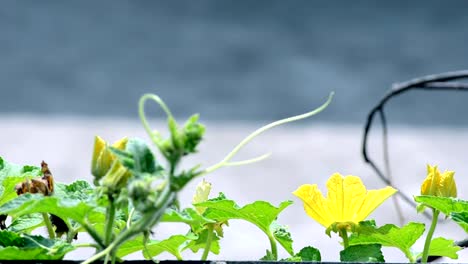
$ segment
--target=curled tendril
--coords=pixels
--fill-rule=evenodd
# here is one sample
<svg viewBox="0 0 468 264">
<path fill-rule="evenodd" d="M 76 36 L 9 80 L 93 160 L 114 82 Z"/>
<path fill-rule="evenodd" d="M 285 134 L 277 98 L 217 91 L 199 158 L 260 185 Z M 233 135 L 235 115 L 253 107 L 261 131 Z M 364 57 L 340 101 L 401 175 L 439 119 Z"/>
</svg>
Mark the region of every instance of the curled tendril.
<svg viewBox="0 0 468 264">
<path fill-rule="evenodd" d="M 307 118 L 319 113 L 325 109 L 331 102 L 335 92 L 331 92 L 326 102 L 317 108 L 313 110 L 303 114 L 279 120 L 266 125 L 256 130 L 245 138 L 236 146 L 218 163 L 207 168 L 196 175 L 199 176 L 210 173 L 222 167 L 231 166 L 237 166 L 249 164 L 263 160 L 269 157 L 270 153 L 265 154 L 254 158 L 240 161 L 231 162 L 230 160 L 248 143 L 256 137 L 270 129 L 287 123 Z M 157 143 L 156 133 L 151 130 L 146 117 L 144 109 L 145 102 L 150 99 L 156 102 L 163 110 L 169 119 L 174 117 L 167 106 L 159 96 L 152 94 L 145 94 L 140 98 L 139 105 L 139 116 L 146 131 L 154 143 Z"/>
<path fill-rule="evenodd" d="M 152 100 L 156 102 L 162 109 L 164 111 L 168 118 L 173 118 L 173 116 L 170 110 L 164 102 L 160 97 L 154 94 L 145 94 L 140 98 L 139 103 L 139 115 L 144 128 L 153 142 L 156 144 L 157 140 L 156 135 L 156 133 L 152 131 L 147 120 L 144 108 L 145 104 L 147 100 Z"/>
</svg>

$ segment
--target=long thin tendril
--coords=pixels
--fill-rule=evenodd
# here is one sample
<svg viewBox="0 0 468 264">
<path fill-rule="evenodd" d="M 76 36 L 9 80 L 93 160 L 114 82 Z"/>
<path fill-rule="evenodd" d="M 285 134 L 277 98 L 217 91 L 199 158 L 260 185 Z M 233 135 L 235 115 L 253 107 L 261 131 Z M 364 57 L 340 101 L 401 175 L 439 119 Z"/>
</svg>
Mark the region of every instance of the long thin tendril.
<svg viewBox="0 0 468 264">
<path fill-rule="evenodd" d="M 265 132 L 275 127 L 291 122 L 307 118 L 319 113 L 325 109 L 331 102 L 335 92 L 331 92 L 326 102 L 319 107 L 309 112 L 273 122 L 262 127 L 256 130 L 246 137 L 225 156 L 221 161 L 216 164 L 211 166 L 196 175 L 199 176 L 210 173 L 222 167 L 231 166 L 239 166 L 257 162 L 265 159 L 269 157 L 270 153 L 265 154 L 251 159 L 231 162 L 230 160 L 248 143 L 256 137 Z M 156 133 L 152 131 L 147 120 L 144 108 L 146 100 L 153 100 L 161 107 L 166 114 L 168 118 L 173 118 L 172 113 L 164 102 L 159 96 L 152 94 L 144 94 L 139 101 L 139 115 L 142 123 L 147 133 L 153 142 L 157 143 Z"/>
<path fill-rule="evenodd" d="M 307 113 L 287 118 L 273 122 L 260 128 L 256 130 L 245 138 L 229 153 L 218 163 L 205 169 L 200 175 L 210 173 L 222 167 L 226 166 L 230 166 L 243 165 L 265 159 L 269 156 L 269 154 L 265 154 L 256 158 L 251 159 L 247 160 L 234 162 L 229 161 L 248 143 L 253 139 L 268 130 L 281 125 L 291 122 L 307 118 L 319 113 L 325 109 L 330 103 L 335 92 L 331 92 L 327 100 L 324 104 L 317 108 Z"/>
</svg>

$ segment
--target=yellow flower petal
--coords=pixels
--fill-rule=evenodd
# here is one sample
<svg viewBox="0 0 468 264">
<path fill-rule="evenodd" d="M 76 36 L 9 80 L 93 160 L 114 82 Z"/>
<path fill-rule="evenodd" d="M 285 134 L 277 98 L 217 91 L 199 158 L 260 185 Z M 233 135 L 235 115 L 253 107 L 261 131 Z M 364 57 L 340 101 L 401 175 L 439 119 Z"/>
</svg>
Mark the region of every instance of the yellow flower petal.
<svg viewBox="0 0 468 264">
<path fill-rule="evenodd" d="M 389 186 L 387 187 L 382 189 L 376 190 L 372 190 L 368 191 L 365 200 L 364 200 L 358 216 L 357 215 L 358 222 L 364 220 L 380 205 L 387 199 L 391 196 L 397 192 L 397 190 Z"/>
<path fill-rule="evenodd" d="M 109 169 L 110 169 L 112 162 L 112 158 L 111 154 L 107 150 L 107 144 L 101 137 L 97 136 L 95 138 L 93 151 L 91 171 L 94 176 L 99 179 L 104 176 Z"/>
<path fill-rule="evenodd" d="M 457 197 L 457 189 L 454 177 L 455 172 L 453 171 L 445 171 L 443 177 L 443 183 L 444 189 L 443 187 L 444 193 L 443 191 L 443 196 L 448 197 Z"/>
<path fill-rule="evenodd" d="M 323 206 L 325 203 L 325 199 L 315 183 L 314 185 L 308 184 L 304 184 L 292 193 L 299 198 L 304 202 L 304 208 L 307 214 L 312 218 L 325 227 L 327 227 L 333 223 L 333 220 L 331 216 L 329 211 Z"/>
<path fill-rule="evenodd" d="M 112 146 L 120 150 L 124 150 L 126 147 L 127 141 L 128 143 L 128 138 L 126 137 L 123 138 L 115 142 Z"/>
<path fill-rule="evenodd" d="M 454 173 L 456 172 L 450 171 L 446 171 L 442 173 L 438 170 L 437 166 L 433 166 L 427 165 L 427 176 L 423 182 L 421 186 L 421 195 L 429 195 L 443 197 L 457 197 L 457 191 L 456 184 L 454 178 Z"/>
<path fill-rule="evenodd" d="M 340 173 L 336 173 L 331 176 L 327 182 L 327 198 L 324 197 L 316 185 L 305 184 L 299 187 L 293 194 L 300 198 L 304 203 L 304 208 L 307 214 L 322 225 L 327 228 L 336 223 L 345 223 L 348 225 L 351 223 L 358 223 L 366 219 L 376 208 L 397 191 L 396 189 L 389 187 L 377 190 L 373 190 L 367 191 L 360 178 L 356 176 L 349 176 L 343 177 Z"/>
<path fill-rule="evenodd" d="M 358 211 L 361 206 L 366 194 L 366 189 L 359 177 L 353 176 L 348 176 L 344 177 L 336 172 L 330 178 L 327 183 L 327 187 L 328 191 L 327 196 L 329 210 L 334 217 L 336 222 L 345 222 L 354 220 L 356 212 Z"/>
</svg>

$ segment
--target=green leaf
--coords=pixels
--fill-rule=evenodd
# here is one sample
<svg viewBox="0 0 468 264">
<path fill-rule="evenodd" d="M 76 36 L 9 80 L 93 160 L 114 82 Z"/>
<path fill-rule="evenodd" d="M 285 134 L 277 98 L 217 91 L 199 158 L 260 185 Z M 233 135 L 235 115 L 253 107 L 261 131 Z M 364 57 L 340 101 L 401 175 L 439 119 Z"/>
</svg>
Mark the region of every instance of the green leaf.
<svg viewBox="0 0 468 264">
<path fill-rule="evenodd" d="M 192 252 L 197 253 L 200 249 L 204 249 L 206 247 L 206 243 L 210 230 L 206 229 L 205 229 L 198 234 L 198 238 L 195 240 L 191 240 L 187 245 L 185 248 L 192 250 Z M 220 253 L 220 247 L 219 242 L 220 238 L 217 235 L 215 231 L 211 231 L 212 233 L 212 238 L 210 248 L 210 252 L 211 252 L 217 255 Z"/>
<path fill-rule="evenodd" d="M 416 196 L 415 201 L 438 210 L 450 217 L 457 223 L 468 233 L 468 201 L 460 199 L 449 197 L 424 196 L 423 196 Z"/>
<path fill-rule="evenodd" d="M 260 260 L 263 261 L 276 261 L 276 258 L 275 257 L 270 250 L 266 250 L 266 255 L 261 258 Z"/>
<path fill-rule="evenodd" d="M 350 246 L 340 252 L 340 260 L 343 262 L 385 262 L 383 255 L 381 251 L 381 245 L 377 244 L 367 244 L 365 245 L 356 245 Z"/>
<path fill-rule="evenodd" d="M 207 208 L 204 214 L 205 217 L 213 219 L 217 222 L 225 222 L 232 219 L 241 219 L 250 222 L 260 228 L 267 236 L 271 231 L 275 232 L 271 228 L 273 223 L 281 212 L 287 207 L 293 203 L 292 201 L 284 201 L 277 207 L 276 207 L 265 201 L 259 201 L 240 207 L 232 200 L 225 199 L 224 194 L 220 194 L 220 197 L 196 204 L 196 206 L 202 206 Z M 286 251 L 291 252 L 288 244 L 288 240 L 285 236 L 278 233 L 279 242 L 284 247 Z"/>
<path fill-rule="evenodd" d="M 204 217 L 212 219 L 218 222 L 224 222 L 233 219 L 241 219 L 253 223 L 266 233 L 270 233 L 270 226 L 277 217 L 284 209 L 292 204 L 292 201 L 284 201 L 277 207 L 276 207 L 265 201 L 256 201 L 253 203 L 240 207 L 232 200 L 222 199 L 218 200 L 214 199 L 210 199 L 210 200 L 200 203 L 194 205 L 199 206 L 208 207 L 204 214 Z"/>
<path fill-rule="evenodd" d="M 126 242 L 119 248 L 116 255 L 120 258 L 132 253 L 139 251 L 143 251 L 143 256 L 148 259 L 153 258 L 158 255 L 164 252 L 168 252 L 174 256 L 179 260 L 182 260 L 181 253 L 189 242 L 197 239 L 197 236 L 190 233 L 187 235 L 174 235 L 166 239 L 161 241 L 157 240 L 152 240 L 148 241 L 147 246 L 147 250 L 145 250 L 143 243 L 143 236 L 140 236 L 132 240 Z"/>
<path fill-rule="evenodd" d="M 0 205 L 1 205 L 17 196 L 15 188 L 15 185 L 21 182 L 27 178 L 32 178 L 43 175 L 41 169 L 38 167 L 26 165 L 26 166 L 17 165 L 12 163 L 9 163 L 0 157 Z"/>
<path fill-rule="evenodd" d="M 182 190 L 187 184 L 188 183 L 202 172 L 200 169 L 199 171 L 200 165 L 198 165 L 188 170 L 189 171 L 184 170 L 177 175 L 177 176 L 172 178 L 171 185 L 171 189 L 178 191 Z"/>
<path fill-rule="evenodd" d="M 296 255 L 297 256 L 301 257 L 302 261 L 321 261 L 321 255 L 319 250 L 313 247 L 309 246 L 307 246 L 300 250 Z"/>
<path fill-rule="evenodd" d="M 16 192 L 15 187 L 17 184 L 22 182 L 25 178 L 20 176 L 21 177 L 8 177 L 4 179 L 1 183 L 0 190 L 0 205 L 1 205 L 9 201 L 18 196 Z"/>
<path fill-rule="evenodd" d="M 44 196 L 41 194 L 34 194 L 26 193 L 0 206 L 0 214 L 7 214 L 13 217 L 19 217 L 23 215 L 37 213 L 51 213 L 63 219 L 67 223 L 68 223 L 67 219 L 71 219 L 81 224 L 85 223 L 88 215 L 96 209 L 92 204 L 74 199 L 65 198 L 61 198 L 54 196 Z"/>
<path fill-rule="evenodd" d="M 192 208 L 186 208 L 185 210 L 179 211 L 172 209 L 167 209 L 161 219 L 161 222 L 175 222 L 184 223 L 190 226 L 193 232 L 197 233 L 203 229 L 205 224 L 211 223 L 215 223 L 216 221 L 205 217 L 199 214 Z"/>
<path fill-rule="evenodd" d="M 8 230 L 11 231 L 16 232 L 29 233 L 33 230 L 39 227 L 44 225 L 43 218 L 42 214 L 38 213 L 34 213 L 36 214 L 30 214 L 21 216 L 14 219 L 13 219 L 12 223 L 8 226 Z"/>
<path fill-rule="evenodd" d="M 92 200 L 91 197 L 93 195 L 94 189 L 88 182 L 82 180 L 78 180 L 68 185 L 61 183 L 57 183 L 56 186 L 56 190 L 54 193 L 55 196 L 65 197 L 69 198 L 76 199 L 83 201 Z"/>
<path fill-rule="evenodd" d="M 0 181 L 8 177 L 32 177 L 41 176 L 42 174 L 41 170 L 39 167 L 26 165 L 25 166 L 13 164 L 8 162 L 4 160 L 0 157 Z"/>
<path fill-rule="evenodd" d="M 376 228 L 372 221 L 365 221 L 360 223 L 359 230 L 358 232 L 351 235 L 349 240 L 349 244 L 352 245 L 381 244 L 382 246 L 395 247 L 401 250 L 410 261 L 414 261 L 414 257 L 411 251 L 411 247 L 424 232 L 425 228 L 424 224 L 420 223 L 411 222 L 402 227 L 401 228 L 392 224 L 387 224 L 379 228 Z"/>
<path fill-rule="evenodd" d="M 112 147 L 110 149 L 124 166 L 138 176 L 148 174 L 153 175 L 160 171 L 161 167 L 157 165 L 156 160 L 151 150 L 143 140 L 136 138 L 132 138 L 127 142 L 125 151 L 120 150 Z"/>
<path fill-rule="evenodd" d="M 126 146 L 126 151 L 132 154 L 135 166 L 134 169 L 135 171 L 140 172 L 152 174 L 156 172 L 157 169 L 154 156 L 150 149 L 143 140 L 134 138 L 129 140 Z"/>
<path fill-rule="evenodd" d="M 321 260 L 321 255 L 319 250 L 313 247 L 309 246 L 303 248 L 297 253 L 293 256 L 289 258 L 281 260 L 282 261 L 295 262 L 320 262 Z"/>
<path fill-rule="evenodd" d="M 200 203 L 194 204 L 196 206 L 202 206 L 207 208 L 203 216 L 214 220 L 217 222 L 225 222 L 232 219 L 239 219 L 247 221 L 259 227 L 263 232 L 269 236 L 274 229 L 272 230 L 271 226 L 281 212 L 293 203 L 292 201 L 284 201 L 277 207 L 276 207 L 265 201 L 256 201 L 250 204 L 240 207 L 232 200 L 227 200 L 221 192 L 220 197 Z M 288 238 L 278 233 L 279 235 L 277 239 L 279 238 L 278 242 L 289 252 L 292 250 L 289 245 Z"/>
<path fill-rule="evenodd" d="M 453 212 L 457 213 L 462 212 L 468 212 L 468 201 L 450 197 L 444 197 L 428 196 L 422 195 L 424 196 L 415 196 L 414 198 L 416 202 L 425 204 L 427 206 L 431 207 L 440 211 L 446 215 L 451 215 L 449 214 Z"/>
<path fill-rule="evenodd" d="M 9 231 L 0 231 L 0 259 L 5 260 L 59 260 L 63 258 L 65 254 L 75 249 L 73 245 L 67 243 L 61 240 L 52 240 L 44 238 L 40 236 L 32 236 L 22 235 Z"/>
<path fill-rule="evenodd" d="M 463 248 L 460 247 L 455 245 L 453 240 L 450 240 L 440 237 L 432 240 L 429 249 L 429 256 L 439 256 L 448 257 L 454 259 L 458 259 L 458 255 L 457 252 Z"/>
<path fill-rule="evenodd" d="M 188 119 L 188 120 L 184 125 L 184 132 L 183 134 L 185 135 L 184 148 L 186 153 L 194 153 L 196 152 L 196 148 L 197 146 L 201 141 L 205 132 L 205 127 L 201 124 L 198 122 L 199 116 L 200 115 L 196 114 L 192 116 Z"/>
<path fill-rule="evenodd" d="M 450 214 L 450 218 L 459 225 L 468 233 L 468 212 L 461 212 L 459 213 L 452 213 Z"/>
<path fill-rule="evenodd" d="M 134 238 L 123 243 L 118 249 L 116 254 L 118 258 L 121 258 L 127 255 L 143 250 L 144 247 L 143 242 L 143 236 L 141 235 Z"/>
<path fill-rule="evenodd" d="M 172 137 L 170 137 L 173 148 L 173 150 L 178 150 L 182 148 L 183 148 L 184 139 L 183 138 L 183 134 L 179 133 L 178 125 L 174 118 L 173 117 L 169 117 L 168 120 L 168 128 L 170 132 L 171 136 Z"/>
<path fill-rule="evenodd" d="M 292 246 L 293 242 L 291 235 L 287 227 L 288 226 L 278 224 L 275 220 L 271 225 L 270 227 L 274 237 L 291 256 L 295 255 L 294 254 L 294 251 Z"/>
</svg>

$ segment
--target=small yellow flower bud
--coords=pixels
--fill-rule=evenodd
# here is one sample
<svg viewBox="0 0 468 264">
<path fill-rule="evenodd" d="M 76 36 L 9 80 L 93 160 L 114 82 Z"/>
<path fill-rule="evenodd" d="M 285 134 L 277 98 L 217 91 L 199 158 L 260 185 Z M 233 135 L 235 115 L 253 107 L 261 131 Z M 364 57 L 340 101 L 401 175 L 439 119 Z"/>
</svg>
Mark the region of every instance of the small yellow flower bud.
<svg viewBox="0 0 468 264">
<path fill-rule="evenodd" d="M 131 172 L 126 168 L 117 160 L 113 162 L 111 167 L 103 178 L 102 182 L 102 186 L 108 188 L 110 192 L 120 191 L 120 189 L 126 186 L 127 182 L 131 175 Z"/>
<path fill-rule="evenodd" d="M 427 165 L 427 176 L 423 183 L 421 187 L 421 195 L 429 195 L 443 197 L 457 197 L 457 191 L 456 184 L 454 178 L 454 171 L 446 171 L 441 174 L 437 167 L 438 166 L 433 166 Z"/>
<path fill-rule="evenodd" d="M 98 180 L 102 178 L 108 172 L 111 167 L 114 160 L 115 160 L 115 156 L 109 150 L 106 142 L 100 137 L 96 135 L 95 139 L 92 160 L 92 166 L 91 171 L 93 175 Z M 114 143 L 113 146 L 118 149 L 123 150 L 125 149 L 128 138 L 123 138 Z"/>
<path fill-rule="evenodd" d="M 203 179 L 203 181 L 198 184 L 196 188 L 196 192 L 192 200 L 192 204 L 195 204 L 207 201 L 211 190 L 211 183 L 208 182 Z M 206 209 L 205 207 L 197 206 L 195 206 L 196 211 L 200 214 L 203 214 Z"/>
</svg>

